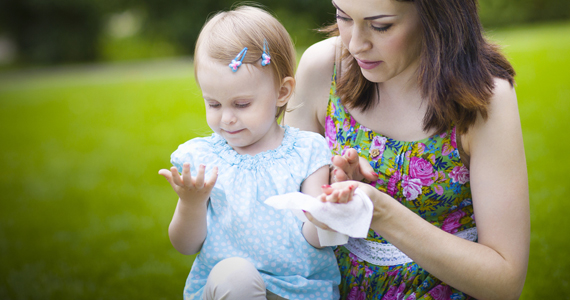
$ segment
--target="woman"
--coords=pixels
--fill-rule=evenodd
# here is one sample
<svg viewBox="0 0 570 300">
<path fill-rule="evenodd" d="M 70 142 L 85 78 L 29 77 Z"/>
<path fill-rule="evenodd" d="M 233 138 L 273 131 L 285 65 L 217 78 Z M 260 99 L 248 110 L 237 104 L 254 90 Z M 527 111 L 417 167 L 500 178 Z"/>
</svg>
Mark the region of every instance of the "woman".
<svg viewBox="0 0 570 300">
<path fill-rule="evenodd" d="M 337 248 L 336 253 L 342 276 L 341 299 L 517 299 L 521 294 L 527 270 L 530 233 L 528 186 L 522 134 L 513 82 L 514 70 L 496 48 L 484 39 L 478 17 L 476 0 L 417 0 L 413 1 L 375 0 L 360 1 L 334 0 L 337 22 L 327 30 L 338 35 L 311 46 L 303 55 L 297 71 L 297 89 L 292 105 L 302 107 L 286 114 L 285 124 L 324 134 L 335 157 L 333 175 L 337 181 L 352 179 L 369 195 L 374 204 L 374 215 L 367 240 L 351 239 L 348 244 Z M 333 188 L 345 188 L 355 182 L 334 183 Z M 340 203 L 350 198 L 341 193 Z M 324 190 L 331 195 L 332 188 Z"/>
</svg>

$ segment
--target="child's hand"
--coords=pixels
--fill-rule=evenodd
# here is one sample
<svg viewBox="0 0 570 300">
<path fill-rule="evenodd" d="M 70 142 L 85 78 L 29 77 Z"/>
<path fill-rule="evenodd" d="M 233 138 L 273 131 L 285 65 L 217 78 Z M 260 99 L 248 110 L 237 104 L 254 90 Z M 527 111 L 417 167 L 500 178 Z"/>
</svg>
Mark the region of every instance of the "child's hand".
<svg viewBox="0 0 570 300">
<path fill-rule="evenodd" d="M 352 198 L 354 191 L 358 185 L 358 183 L 353 181 L 354 182 L 346 182 L 336 183 L 332 186 L 326 185 L 322 187 L 323 193 L 316 198 L 322 202 L 330 202 L 340 204 L 346 203 L 352 200 Z M 303 211 L 308 220 L 316 226 L 326 230 L 335 231 L 323 223 L 314 218 L 309 212 Z"/>
<path fill-rule="evenodd" d="M 198 173 L 196 177 L 192 177 L 190 173 L 190 163 L 184 163 L 183 166 L 182 177 L 178 172 L 177 168 L 172 166 L 170 170 L 163 169 L 159 170 L 159 174 L 165 177 L 182 201 L 193 201 L 204 202 L 208 200 L 210 193 L 216 182 L 218 174 L 218 168 L 214 166 L 212 174 L 209 180 L 205 181 L 205 165 L 200 165 L 198 169 Z"/>
<path fill-rule="evenodd" d="M 354 182 L 340 182 L 332 185 L 332 186 L 328 185 L 322 187 L 323 193 L 317 198 L 323 202 L 342 203 L 346 203 L 352 200 L 355 188 L 358 187 L 358 183 Z"/>
</svg>

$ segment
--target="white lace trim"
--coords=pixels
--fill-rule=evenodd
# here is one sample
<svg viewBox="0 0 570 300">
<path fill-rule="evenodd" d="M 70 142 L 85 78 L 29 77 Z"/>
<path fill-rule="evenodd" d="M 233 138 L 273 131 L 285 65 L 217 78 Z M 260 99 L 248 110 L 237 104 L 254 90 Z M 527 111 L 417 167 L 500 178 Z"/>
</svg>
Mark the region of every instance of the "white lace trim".
<svg viewBox="0 0 570 300">
<path fill-rule="evenodd" d="M 380 266 L 394 266 L 412 262 L 414 261 L 393 245 L 389 243 L 385 244 L 359 238 L 349 238 L 348 243 L 344 245 L 348 250 L 362 260 Z M 454 234 L 454 235 L 467 240 L 474 241 L 477 239 L 477 227 L 473 227 Z"/>
</svg>

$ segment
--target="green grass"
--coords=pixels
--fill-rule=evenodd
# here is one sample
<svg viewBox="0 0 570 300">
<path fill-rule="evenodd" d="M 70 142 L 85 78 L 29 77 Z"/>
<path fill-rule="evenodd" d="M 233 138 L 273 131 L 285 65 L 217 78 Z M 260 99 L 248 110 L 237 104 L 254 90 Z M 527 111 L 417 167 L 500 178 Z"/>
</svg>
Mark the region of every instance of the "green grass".
<svg viewBox="0 0 570 300">
<path fill-rule="evenodd" d="M 167 229 L 177 198 L 167 182 L 157 174 L 159 168 L 168 167 L 170 153 L 181 143 L 194 136 L 206 134 L 210 131 L 205 122 L 203 103 L 193 78 L 190 62 L 173 60 L 157 63 L 82 66 L 43 70 L 0 73 L 0 139 L 2 146 L 0 157 L 0 299 L 179 299 L 193 258 L 175 252 L 168 239 Z M 570 210 L 570 202 L 563 197 L 568 193 L 568 178 L 565 172 L 570 166 L 565 151 L 570 145 L 566 130 L 569 125 L 570 71 L 570 22 L 491 32 L 492 38 L 505 46 L 505 50 L 518 72 L 517 88 L 529 173 L 532 226 L 531 254 L 527 279 L 522 299 L 570 299 L 570 259 L 566 258 L 570 245 L 566 232 L 570 226 L 566 215 Z"/>
</svg>

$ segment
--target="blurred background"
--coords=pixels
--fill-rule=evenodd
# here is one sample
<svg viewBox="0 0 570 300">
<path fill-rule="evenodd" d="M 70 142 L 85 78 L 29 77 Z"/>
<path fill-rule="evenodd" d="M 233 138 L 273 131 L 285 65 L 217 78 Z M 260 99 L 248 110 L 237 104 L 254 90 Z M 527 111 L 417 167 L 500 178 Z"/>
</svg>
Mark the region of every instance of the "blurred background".
<svg viewBox="0 0 570 300">
<path fill-rule="evenodd" d="M 194 257 L 181 255 L 169 243 L 167 230 L 176 202 L 176 196 L 166 181 L 156 173 L 161 168 L 168 168 L 170 155 L 178 145 L 194 137 L 208 134 L 201 94 L 194 81 L 191 58 L 196 37 L 208 16 L 217 11 L 232 8 L 233 0 L 188 1 L 126 0 L 0 0 L 0 260 L 0 299 L 179 299 Z M 566 152 L 570 147 L 568 130 L 570 110 L 570 0 L 480 0 L 480 15 L 489 39 L 500 44 L 517 71 L 517 91 L 529 173 L 532 230 L 529 268 L 522 299 L 570 299 L 569 219 L 567 215 L 570 211 L 568 169 L 570 165 Z M 308 46 L 324 37 L 314 30 L 334 21 L 334 10 L 329 0 L 259 0 L 284 24 L 294 39 L 299 57 Z"/>
</svg>

